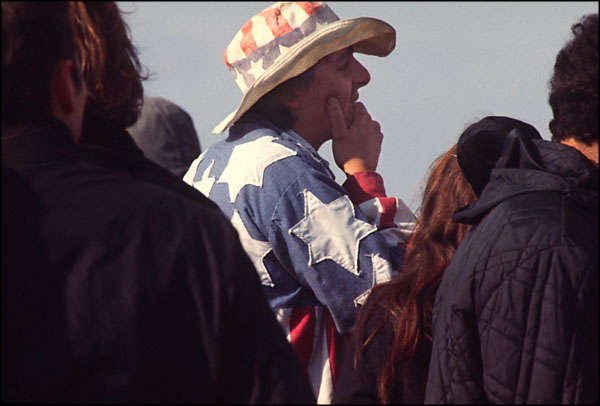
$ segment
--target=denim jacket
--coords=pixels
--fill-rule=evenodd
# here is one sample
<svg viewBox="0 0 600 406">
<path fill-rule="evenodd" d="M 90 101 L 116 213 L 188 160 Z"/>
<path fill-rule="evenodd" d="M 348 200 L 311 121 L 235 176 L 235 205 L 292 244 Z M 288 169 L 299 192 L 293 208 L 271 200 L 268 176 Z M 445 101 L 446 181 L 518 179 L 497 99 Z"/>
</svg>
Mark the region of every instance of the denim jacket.
<svg viewBox="0 0 600 406">
<path fill-rule="evenodd" d="M 310 330 L 311 346 L 305 343 L 295 349 L 305 355 L 307 368 L 311 363 L 320 336 L 314 331 L 327 330 L 328 318 L 332 318 L 338 333 L 351 331 L 358 308 L 373 285 L 390 280 L 393 270 L 400 269 L 404 249 L 403 245 L 412 229 L 414 217 L 409 208 L 399 199 L 385 197 L 382 178 L 374 172 L 347 181 L 343 187 L 336 182 L 328 164 L 307 141 L 291 130 L 282 131 L 258 115 L 248 115 L 230 128 L 228 137 L 211 146 L 194 161 L 183 179 L 215 202 L 238 230 L 242 244 L 255 266 L 270 304 L 294 347 L 301 327 Z M 315 377 L 321 373 L 313 370 Z"/>
</svg>

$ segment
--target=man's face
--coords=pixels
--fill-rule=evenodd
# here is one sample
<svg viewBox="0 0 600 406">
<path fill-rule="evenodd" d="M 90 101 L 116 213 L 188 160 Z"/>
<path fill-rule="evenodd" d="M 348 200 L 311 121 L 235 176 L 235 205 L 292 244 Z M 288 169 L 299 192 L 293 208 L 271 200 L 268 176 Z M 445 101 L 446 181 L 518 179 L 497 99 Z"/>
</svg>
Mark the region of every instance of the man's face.
<svg viewBox="0 0 600 406">
<path fill-rule="evenodd" d="M 313 134 L 318 136 L 323 142 L 331 138 L 330 122 L 327 111 L 327 102 L 330 97 L 338 98 L 348 125 L 352 124 L 352 104 L 358 100 L 358 89 L 367 84 L 370 80 L 369 72 L 354 58 L 352 46 L 323 57 L 314 68 L 314 77 L 308 88 L 300 93 L 296 99 L 299 105 L 297 109 L 297 120 L 309 120 Z"/>
</svg>

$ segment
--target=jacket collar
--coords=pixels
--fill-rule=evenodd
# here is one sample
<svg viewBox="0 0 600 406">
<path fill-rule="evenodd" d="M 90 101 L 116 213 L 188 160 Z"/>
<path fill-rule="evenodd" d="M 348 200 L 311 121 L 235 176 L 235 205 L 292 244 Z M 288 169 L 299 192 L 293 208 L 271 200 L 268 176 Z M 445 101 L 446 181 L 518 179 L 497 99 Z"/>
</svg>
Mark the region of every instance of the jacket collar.
<svg viewBox="0 0 600 406">
<path fill-rule="evenodd" d="M 506 200 L 517 195 L 531 192 L 552 191 L 563 194 L 568 195 L 584 207 L 596 207 L 598 198 L 598 167 L 576 149 L 556 142 L 534 139 L 529 146 L 534 146 L 539 159 L 534 162 L 527 162 L 521 154 L 520 160 L 515 157 L 516 150 L 512 151 L 513 155 L 505 157 L 505 162 L 514 162 L 515 164 L 491 169 L 489 179 L 477 201 L 456 211 L 453 216 L 453 221 L 469 224 L 476 224 L 490 211 L 496 206 Z"/>
<path fill-rule="evenodd" d="M 228 140 L 238 139 L 249 132 L 260 127 L 269 128 L 275 131 L 282 140 L 286 140 L 295 144 L 306 151 L 316 161 L 320 164 L 329 175 L 331 179 L 335 179 L 335 175 L 331 170 L 329 166 L 329 162 L 320 155 L 309 142 L 296 132 L 290 129 L 286 131 L 281 130 L 274 124 L 264 117 L 254 112 L 247 112 L 242 119 L 237 122 L 230 128 Z"/>
<path fill-rule="evenodd" d="M 44 117 L 26 124 L 2 125 L 2 160 L 3 164 L 13 168 L 22 168 L 29 165 L 39 163 L 45 163 L 53 161 L 77 151 L 77 145 L 71 137 L 71 133 L 68 127 L 58 119 L 51 117 Z"/>
<path fill-rule="evenodd" d="M 92 117 L 89 116 L 84 119 L 82 132 L 82 136 L 79 142 L 84 146 L 103 149 L 110 153 L 120 157 L 125 160 L 132 161 L 140 160 L 144 158 L 144 153 L 137 145 L 134 140 L 126 129 L 112 126 L 110 120 Z"/>
</svg>

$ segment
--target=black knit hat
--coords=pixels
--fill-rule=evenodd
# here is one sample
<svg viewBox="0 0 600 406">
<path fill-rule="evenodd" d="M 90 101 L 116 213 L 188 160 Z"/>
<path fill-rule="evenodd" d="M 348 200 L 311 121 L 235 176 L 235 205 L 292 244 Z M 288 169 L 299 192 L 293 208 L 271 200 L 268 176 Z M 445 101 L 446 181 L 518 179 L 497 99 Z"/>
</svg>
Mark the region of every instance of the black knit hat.
<svg viewBox="0 0 600 406">
<path fill-rule="evenodd" d="M 457 146 L 457 155 L 458 163 L 477 196 L 479 196 L 489 180 L 491 169 L 496 168 L 523 167 L 524 161 L 529 165 L 540 161 L 536 148 L 531 145 L 531 139 L 541 139 L 539 132 L 531 125 L 513 118 L 498 116 L 488 116 L 468 127 L 460 137 Z M 507 152 L 519 150 L 517 154 Z"/>
</svg>

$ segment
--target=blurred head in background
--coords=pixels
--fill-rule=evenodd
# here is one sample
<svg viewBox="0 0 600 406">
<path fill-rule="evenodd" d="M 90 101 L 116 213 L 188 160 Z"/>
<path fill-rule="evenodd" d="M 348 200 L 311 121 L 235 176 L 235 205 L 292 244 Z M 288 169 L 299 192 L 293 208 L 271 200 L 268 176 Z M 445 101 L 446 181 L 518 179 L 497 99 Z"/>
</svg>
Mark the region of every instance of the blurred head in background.
<svg viewBox="0 0 600 406">
<path fill-rule="evenodd" d="M 572 146 L 578 149 L 589 159 L 598 164 L 598 14 L 592 14 L 582 17 L 580 21 L 571 27 L 573 36 L 559 52 L 556 58 L 553 75 L 550 81 L 550 90 L 549 103 L 552 107 L 553 117 L 549 124 L 552 135 L 552 140 Z"/>
<path fill-rule="evenodd" d="M 192 118 L 186 111 L 176 104 L 166 99 L 158 97 L 145 98 L 139 118 L 133 126 L 129 127 L 128 131 L 138 146 L 143 151 L 145 156 L 177 176 L 181 179 L 193 161 L 202 152 Z"/>
</svg>

